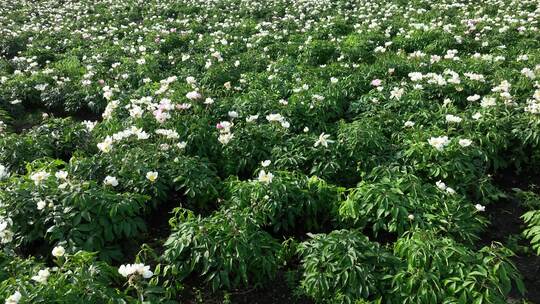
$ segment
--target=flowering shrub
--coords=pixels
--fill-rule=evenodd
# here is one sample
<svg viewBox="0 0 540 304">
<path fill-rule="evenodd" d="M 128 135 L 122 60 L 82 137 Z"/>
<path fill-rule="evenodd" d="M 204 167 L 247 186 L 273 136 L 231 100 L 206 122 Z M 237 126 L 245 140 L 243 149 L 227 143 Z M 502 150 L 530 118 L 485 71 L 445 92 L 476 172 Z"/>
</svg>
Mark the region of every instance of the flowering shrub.
<svg viewBox="0 0 540 304">
<path fill-rule="evenodd" d="M 0 0 L 0 302 L 19 303 L 86 302 L 90 303 L 193 302 L 197 290 L 209 297 L 240 297 L 255 287 L 279 287 L 323 303 L 502 303 L 521 293 L 520 274 L 512 264 L 513 254 L 500 244 L 507 239 L 504 223 L 523 218 L 524 236 L 538 253 L 540 219 L 534 184 L 540 171 L 540 40 L 538 0 L 429 1 L 379 0 L 267 0 L 136 1 L 90 0 Z M 503 205 L 513 211 L 513 216 L 500 214 Z M 289 285 L 272 284 L 286 275 Z M 530 190 L 508 192 L 519 185 Z M 13 269 L 19 262 L 22 268 L 17 274 Z"/>
<path fill-rule="evenodd" d="M 256 285 L 264 283 L 275 276 L 280 262 L 278 254 L 280 249 L 279 243 L 266 232 L 261 229 L 246 211 L 232 209 L 222 212 L 217 212 L 206 218 L 195 217 L 188 212 L 183 212 L 173 223 L 173 232 L 164 245 L 166 249 L 163 259 L 169 264 L 170 270 L 166 270 L 177 278 L 184 278 L 193 273 L 199 275 L 215 290 L 222 288 L 232 288 L 251 283 Z"/>
<path fill-rule="evenodd" d="M 383 249 L 376 243 L 370 242 L 368 238 L 357 231 L 336 230 L 328 234 L 311 235 L 311 239 L 301 244 L 298 249 L 299 253 L 302 257 L 302 263 L 303 273 L 301 283 L 301 287 L 304 292 L 319 302 L 353 303 L 358 299 L 375 298 L 380 295 L 384 274 L 392 270 L 397 259 Z"/>
<path fill-rule="evenodd" d="M 0 264 L 3 270 L 1 277 L 0 290 L 0 297 L 5 298 L 7 303 L 53 303 L 60 299 L 77 303 L 85 302 L 96 303 L 123 303 L 134 299 L 114 288 L 115 284 L 120 284 L 120 279 L 114 268 L 103 262 L 96 261 L 95 254 L 81 251 L 66 256 L 53 267 L 49 267 L 33 259 L 24 259 L 8 255 L 4 253 L 0 254 Z"/>
</svg>

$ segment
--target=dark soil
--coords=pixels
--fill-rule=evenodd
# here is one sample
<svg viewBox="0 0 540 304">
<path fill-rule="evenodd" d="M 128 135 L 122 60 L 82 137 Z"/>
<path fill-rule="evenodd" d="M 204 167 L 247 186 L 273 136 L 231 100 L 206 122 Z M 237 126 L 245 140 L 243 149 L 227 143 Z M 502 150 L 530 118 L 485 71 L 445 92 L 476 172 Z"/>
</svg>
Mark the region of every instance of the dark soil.
<svg viewBox="0 0 540 304">
<path fill-rule="evenodd" d="M 520 216 L 527 211 L 522 205 L 520 201 L 513 196 L 509 196 L 507 199 L 503 199 L 496 203 L 488 206 L 486 209 L 486 215 L 490 219 L 491 223 L 482 238 L 479 245 L 483 246 L 488 245 L 495 241 L 507 244 L 510 237 L 519 236 L 526 226 Z M 518 300 L 526 300 L 530 303 L 540 303 L 540 257 L 533 254 L 525 254 L 517 251 L 515 257 L 511 258 L 522 275 L 527 291 L 526 295 L 523 298 L 515 289 L 511 294 L 512 298 Z M 522 173 L 518 174 L 509 170 L 495 175 L 495 182 L 510 195 L 513 193 L 512 188 L 519 188 L 523 190 L 528 190 L 531 185 L 540 185 L 540 175 L 528 173 Z M 527 241 L 519 238 L 519 245 L 525 246 L 529 245 Z"/>
<path fill-rule="evenodd" d="M 276 279 L 266 284 L 262 287 L 258 289 L 254 288 L 231 291 L 226 295 L 220 292 L 214 293 L 208 290 L 201 290 L 194 288 L 188 292 L 187 301 L 182 303 L 191 304 L 197 304 L 201 303 L 210 304 L 219 304 L 229 301 L 228 303 L 235 304 L 274 304 L 278 303 L 289 304 L 313 304 L 314 302 L 307 298 L 295 295 L 293 290 L 289 287 L 285 278 L 285 273 L 282 272 L 277 275 Z"/>
</svg>

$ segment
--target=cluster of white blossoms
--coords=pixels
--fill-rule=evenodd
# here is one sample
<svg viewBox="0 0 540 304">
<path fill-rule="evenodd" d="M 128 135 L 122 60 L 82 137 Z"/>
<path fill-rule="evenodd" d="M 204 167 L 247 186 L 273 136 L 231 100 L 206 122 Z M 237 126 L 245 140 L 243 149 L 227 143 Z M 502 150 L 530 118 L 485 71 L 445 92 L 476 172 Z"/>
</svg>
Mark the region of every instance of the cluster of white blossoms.
<svg viewBox="0 0 540 304">
<path fill-rule="evenodd" d="M 231 122 L 227 121 L 220 121 L 216 126 L 216 127 L 219 131 L 219 135 L 218 140 L 221 144 L 225 145 L 229 143 L 233 138 L 234 136 L 230 129 L 235 125 Z"/>
<path fill-rule="evenodd" d="M 540 114 L 540 89 L 536 89 L 532 99 L 528 100 L 527 103 L 526 107 L 524 109 L 525 112 L 528 112 L 532 114 Z"/>
<path fill-rule="evenodd" d="M 442 151 L 450 142 L 449 138 L 446 136 L 441 136 L 439 137 L 431 137 L 428 141 L 429 144 L 439 151 Z"/>
<path fill-rule="evenodd" d="M 138 128 L 132 125 L 131 127 L 122 131 L 116 133 L 111 136 L 107 136 L 103 141 L 97 144 L 98 149 L 104 153 L 108 153 L 112 150 L 114 142 L 119 142 L 128 138 L 133 137 L 137 139 L 142 140 L 148 139 L 151 136 L 141 128 Z"/>
<path fill-rule="evenodd" d="M 280 123 L 283 128 L 289 128 L 290 126 L 290 124 L 281 114 L 277 113 L 274 113 L 267 115 L 266 118 L 268 122 L 276 122 Z"/>
<path fill-rule="evenodd" d="M 46 283 L 50 275 L 50 272 L 48 268 L 44 268 L 46 269 L 39 270 L 38 274 L 32 277 L 31 279 L 39 283 Z"/>
<path fill-rule="evenodd" d="M 270 172 L 266 172 L 265 170 L 261 170 L 259 173 L 258 177 L 258 181 L 262 183 L 269 184 L 272 182 L 274 175 Z"/>
<path fill-rule="evenodd" d="M 150 270 L 150 266 L 147 266 L 141 263 L 137 263 L 133 264 L 129 264 L 121 265 L 118 270 L 119 273 L 124 277 L 129 277 L 133 275 L 137 275 L 142 277 L 146 279 L 150 278 L 153 276 L 153 272 Z"/>
<path fill-rule="evenodd" d="M 14 233 L 10 230 L 11 226 L 12 228 L 13 222 L 11 218 L 0 218 L 0 243 L 5 244 L 10 243 L 13 239 Z"/>
<path fill-rule="evenodd" d="M 31 180 L 34 181 L 35 185 L 39 185 L 50 177 L 50 173 L 49 173 L 45 171 L 38 171 L 38 172 L 31 174 L 30 177 Z"/>
<path fill-rule="evenodd" d="M 448 186 L 443 182 L 441 181 L 437 181 L 436 184 L 437 188 L 438 188 L 443 191 L 444 191 L 449 194 L 455 194 L 455 190 L 452 188 Z"/>
<path fill-rule="evenodd" d="M 449 114 L 445 116 L 445 118 L 447 123 L 456 123 L 456 124 L 461 122 L 462 120 L 462 118 L 461 117 L 450 114 Z"/>
</svg>

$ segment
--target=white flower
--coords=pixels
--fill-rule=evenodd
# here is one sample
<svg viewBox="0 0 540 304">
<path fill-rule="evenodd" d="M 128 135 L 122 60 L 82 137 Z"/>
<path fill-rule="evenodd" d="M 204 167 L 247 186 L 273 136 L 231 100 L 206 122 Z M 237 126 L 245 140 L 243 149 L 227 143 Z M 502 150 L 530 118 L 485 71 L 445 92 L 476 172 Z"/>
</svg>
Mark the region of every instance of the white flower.
<svg viewBox="0 0 540 304">
<path fill-rule="evenodd" d="M 37 282 L 42 283 L 46 283 L 47 280 L 50 275 L 50 273 L 48 269 L 47 268 L 45 269 L 39 270 L 38 274 L 37 275 L 32 277 L 31 279 Z"/>
<path fill-rule="evenodd" d="M 451 123 L 460 123 L 462 121 L 462 117 L 461 119 L 460 117 L 449 114 L 447 116 L 446 114 L 445 120 L 446 118 L 446 122 Z"/>
<path fill-rule="evenodd" d="M 229 111 L 228 114 L 229 117 L 232 118 L 237 118 L 239 116 L 237 112 L 235 111 Z"/>
<path fill-rule="evenodd" d="M 63 246 L 55 246 L 52 251 L 52 255 L 55 257 L 60 257 L 64 256 L 65 252 L 65 250 Z"/>
<path fill-rule="evenodd" d="M 492 97 L 483 97 L 481 103 L 480 102 L 481 107 L 485 108 L 490 107 L 496 106 L 496 98 Z"/>
<path fill-rule="evenodd" d="M 192 85 L 196 84 L 196 80 L 193 76 L 190 76 L 186 77 L 186 82 L 191 85 Z"/>
<path fill-rule="evenodd" d="M 414 221 L 415 217 L 413 214 L 409 214 L 408 217 L 408 219 L 412 221 L 413 219 Z"/>
<path fill-rule="evenodd" d="M 405 127 L 412 127 L 416 124 L 412 121 L 406 121 L 404 124 Z"/>
<path fill-rule="evenodd" d="M 330 80 L 332 84 L 334 84 L 338 82 L 338 78 L 332 77 L 331 76 Z"/>
<path fill-rule="evenodd" d="M 272 173 L 268 172 L 268 173 L 263 170 L 262 169 L 259 173 L 258 180 L 259 182 L 267 184 L 271 183 L 273 178 L 274 177 Z"/>
<path fill-rule="evenodd" d="M 235 136 L 231 133 L 223 133 L 218 137 L 218 141 L 224 145 L 228 144 L 232 138 Z"/>
<path fill-rule="evenodd" d="M 40 171 L 31 175 L 30 178 L 34 181 L 35 185 L 38 185 L 48 178 L 50 175 L 50 174 L 44 171 Z"/>
<path fill-rule="evenodd" d="M 197 100 L 202 98 L 202 96 L 199 92 L 195 91 L 191 91 L 186 94 L 186 98 L 190 99 L 191 100 Z"/>
<path fill-rule="evenodd" d="M 411 81 L 415 82 L 423 79 L 423 74 L 419 72 L 412 72 L 408 74 L 408 75 L 411 80 Z"/>
<path fill-rule="evenodd" d="M 486 208 L 484 208 L 486 207 L 480 204 L 476 204 L 475 206 L 476 210 L 480 212 L 484 212 Z"/>
<path fill-rule="evenodd" d="M 68 172 L 61 170 L 55 173 L 55 177 L 58 179 L 67 179 L 68 173 Z"/>
<path fill-rule="evenodd" d="M 450 142 L 450 141 L 447 136 L 442 136 L 440 137 L 431 137 L 428 141 L 429 144 L 439 151 L 442 151 L 446 145 L 447 146 Z"/>
<path fill-rule="evenodd" d="M 394 87 L 390 93 L 390 97 L 391 99 L 395 99 L 399 100 L 402 96 L 404 93 L 404 89 L 402 88 Z"/>
<path fill-rule="evenodd" d="M 279 114 L 270 114 L 266 116 L 266 119 L 270 122 L 276 121 L 279 122 L 283 120 L 284 118 L 281 114 L 277 113 Z"/>
<path fill-rule="evenodd" d="M 98 149 L 103 152 L 106 153 L 110 152 L 112 148 L 113 139 L 109 136 L 107 136 L 103 142 L 97 144 Z"/>
<path fill-rule="evenodd" d="M 260 115 L 251 115 L 246 118 L 246 122 L 253 122 L 257 120 L 259 116 Z"/>
<path fill-rule="evenodd" d="M 147 266 L 141 263 L 137 263 L 135 264 L 131 264 L 121 265 L 118 270 L 119 273 L 124 277 L 128 277 L 132 275 L 139 275 L 146 279 L 150 278 L 154 275 L 152 271 L 150 271 L 150 266 Z"/>
<path fill-rule="evenodd" d="M 7 227 L 8 225 L 8 221 L 2 220 L 0 222 L 0 232 L 4 231 Z"/>
<path fill-rule="evenodd" d="M 42 200 L 39 200 L 37 203 L 37 210 L 41 210 L 45 208 L 46 204 L 46 202 Z"/>
<path fill-rule="evenodd" d="M 107 185 L 109 185 L 113 187 L 116 187 L 119 183 L 116 177 L 111 176 L 107 176 L 104 180 L 104 184 Z"/>
<path fill-rule="evenodd" d="M 475 120 L 479 120 L 482 116 L 482 114 L 480 113 L 476 113 L 471 117 Z"/>
<path fill-rule="evenodd" d="M 13 239 L 14 233 L 10 230 L 4 229 L 6 230 L 1 231 L 0 233 L 1 243 L 3 244 L 10 243 Z"/>
<path fill-rule="evenodd" d="M 8 177 L 9 177 L 9 173 L 6 167 L 2 165 L 0 165 L 0 180 L 2 180 Z"/>
<path fill-rule="evenodd" d="M 158 177 L 158 172 L 152 171 L 150 171 L 146 173 L 146 178 L 151 182 L 155 182 L 155 181 Z"/>
<path fill-rule="evenodd" d="M 472 141 L 468 139 L 460 139 L 459 141 L 459 145 L 463 147 L 467 147 L 471 145 L 472 143 Z"/>
<path fill-rule="evenodd" d="M 447 187 L 445 183 L 439 180 L 439 181 L 436 182 L 436 186 L 441 190 L 446 190 Z"/>
<path fill-rule="evenodd" d="M 181 149 L 185 149 L 187 145 L 188 144 L 184 141 L 180 142 L 177 144 L 177 146 L 180 150 Z"/>
<path fill-rule="evenodd" d="M 271 160 L 264 160 L 266 161 L 262 161 L 261 164 L 263 167 L 267 167 L 271 164 Z"/>
<path fill-rule="evenodd" d="M 332 143 L 334 142 L 333 140 L 329 140 L 330 135 L 326 134 L 324 132 L 320 134 L 318 140 L 314 143 L 314 147 L 316 147 L 320 145 L 326 147 L 328 147 L 328 143 Z"/>
<path fill-rule="evenodd" d="M 5 304 L 17 304 L 21 300 L 22 296 L 20 292 L 18 291 L 15 292 L 15 293 L 10 296 L 5 300 Z"/>
<path fill-rule="evenodd" d="M 467 96 L 467 101 L 476 101 L 480 99 L 481 97 L 480 95 L 476 94 L 468 97 Z"/>
</svg>

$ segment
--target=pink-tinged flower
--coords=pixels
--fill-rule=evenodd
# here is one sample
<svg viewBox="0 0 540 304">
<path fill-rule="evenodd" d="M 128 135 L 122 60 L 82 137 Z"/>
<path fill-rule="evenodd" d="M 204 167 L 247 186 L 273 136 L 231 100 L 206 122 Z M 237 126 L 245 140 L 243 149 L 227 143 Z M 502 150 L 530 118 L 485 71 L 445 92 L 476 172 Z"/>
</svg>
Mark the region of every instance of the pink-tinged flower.
<svg viewBox="0 0 540 304">
<path fill-rule="evenodd" d="M 371 85 L 377 87 L 381 85 L 382 83 L 383 82 L 379 79 L 375 79 L 371 81 Z"/>
<path fill-rule="evenodd" d="M 190 99 L 191 100 L 197 100 L 202 98 L 202 96 L 199 92 L 195 91 L 192 91 L 186 94 L 186 98 Z"/>
</svg>

